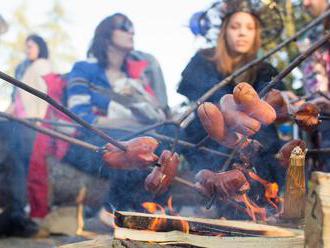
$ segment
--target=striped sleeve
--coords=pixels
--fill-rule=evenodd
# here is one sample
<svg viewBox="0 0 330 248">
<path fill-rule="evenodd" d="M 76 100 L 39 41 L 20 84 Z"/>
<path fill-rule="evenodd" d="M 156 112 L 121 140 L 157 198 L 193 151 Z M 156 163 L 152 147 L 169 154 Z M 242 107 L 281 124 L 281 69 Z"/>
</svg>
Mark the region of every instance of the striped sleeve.
<svg viewBox="0 0 330 248">
<path fill-rule="evenodd" d="M 93 114 L 93 109 L 91 93 L 89 86 L 90 77 L 88 68 L 88 64 L 84 62 L 77 62 L 73 67 L 71 71 L 68 76 L 67 97 L 67 104 L 68 108 L 80 117 L 92 125 L 96 121 L 97 115 Z"/>
</svg>

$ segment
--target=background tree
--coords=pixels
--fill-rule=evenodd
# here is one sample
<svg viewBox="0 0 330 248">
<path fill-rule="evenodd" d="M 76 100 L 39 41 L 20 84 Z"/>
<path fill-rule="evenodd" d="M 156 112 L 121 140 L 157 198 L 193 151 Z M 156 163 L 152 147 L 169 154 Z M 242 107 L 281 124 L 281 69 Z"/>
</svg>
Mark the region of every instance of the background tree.
<svg viewBox="0 0 330 248">
<path fill-rule="evenodd" d="M 298 31 L 307 23 L 312 20 L 311 19 L 306 12 L 302 10 L 302 0 L 277 0 L 273 2 L 275 2 L 282 16 L 284 29 L 281 36 L 278 40 L 275 40 L 265 47 L 266 52 L 267 51 L 273 48 L 278 44 L 284 40 L 290 37 Z M 292 42 L 279 52 L 271 58 L 271 63 L 279 69 L 277 70 L 281 70 L 287 66 L 294 58 L 300 54 L 298 45 L 296 40 L 296 42 Z M 288 88 L 294 90 L 298 92 L 301 91 L 301 87 L 292 87 L 295 80 L 299 80 L 292 74 L 290 74 L 285 81 Z"/>
<path fill-rule="evenodd" d="M 25 58 L 24 51 L 25 40 L 28 35 L 32 33 L 36 33 L 42 36 L 47 42 L 50 54 L 50 58 L 55 67 L 56 72 L 65 73 L 70 69 L 72 64 L 76 59 L 76 54 L 69 35 L 65 28 L 70 22 L 63 7 L 61 0 L 53 0 L 50 8 L 44 19 L 40 23 L 32 24 L 33 17 L 27 15 L 29 12 L 29 6 L 26 0 L 21 0 L 21 1 L 12 14 L 10 20 L 8 17 L 9 28 L 9 32 L 2 37 L 1 36 L 0 46 L 2 57 L 2 66 L 1 70 L 11 75 L 14 75 L 15 67 Z M 0 81 L 0 85 L 1 89 L 0 94 L 0 110 L 3 110 L 3 106 L 8 104 L 9 102 L 12 86 L 3 81 Z"/>
</svg>

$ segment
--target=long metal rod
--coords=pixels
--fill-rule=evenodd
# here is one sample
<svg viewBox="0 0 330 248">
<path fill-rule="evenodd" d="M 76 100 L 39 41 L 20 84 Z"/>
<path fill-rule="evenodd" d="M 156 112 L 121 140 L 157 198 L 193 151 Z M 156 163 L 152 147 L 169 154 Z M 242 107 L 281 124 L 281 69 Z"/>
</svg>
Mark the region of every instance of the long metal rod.
<svg viewBox="0 0 330 248">
<path fill-rule="evenodd" d="M 270 82 L 260 91 L 259 96 L 262 97 L 272 88 L 277 84 L 285 77 L 295 68 L 298 66 L 307 58 L 327 42 L 329 42 L 330 36 L 330 32 L 325 32 L 327 33 L 323 36 L 304 52 L 297 57 L 283 70 Z"/>
<path fill-rule="evenodd" d="M 182 140 L 178 139 L 178 145 L 181 146 L 194 149 L 208 153 L 223 157 L 229 157 L 229 154 L 224 153 L 219 151 L 195 144 Z M 33 119 L 27 119 L 30 121 L 44 123 L 56 126 L 73 127 L 79 127 L 79 125 L 71 123 L 64 123 L 36 118 L 31 118 Z M 147 132 L 147 134 L 157 139 L 171 143 L 175 142 L 175 138 L 153 132 Z M 124 129 L 119 129 L 124 131 L 133 132 L 131 129 L 127 129 L 123 128 Z M 97 126 L 97 127 L 105 130 L 109 130 L 109 128 Z M 125 139 L 127 138 L 126 136 Z"/>
</svg>

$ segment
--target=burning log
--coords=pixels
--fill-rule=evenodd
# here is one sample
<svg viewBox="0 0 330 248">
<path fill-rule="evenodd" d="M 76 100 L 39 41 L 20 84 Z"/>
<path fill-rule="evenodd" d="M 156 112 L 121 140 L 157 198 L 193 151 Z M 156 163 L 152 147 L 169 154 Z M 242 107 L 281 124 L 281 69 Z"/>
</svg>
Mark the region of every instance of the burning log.
<svg viewBox="0 0 330 248">
<path fill-rule="evenodd" d="M 287 171 L 285 192 L 284 195 L 284 202 L 283 213 L 281 217 L 284 219 L 300 219 L 304 217 L 305 195 L 306 191 L 305 180 L 305 159 L 306 151 L 303 151 L 299 146 L 294 148 L 291 154 L 290 159 L 290 165 Z"/>
<path fill-rule="evenodd" d="M 139 230 L 145 230 L 161 232 L 166 232 L 175 230 L 182 231 L 182 221 L 189 223 L 189 234 L 199 234 L 213 236 L 219 235 L 230 236 L 253 237 L 263 236 L 272 237 L 289 237 L 293 235 L 292 232 L 275 227 L 247 222 L 209 219 L 189 217 L 174 216 L 155 214 L 151 214 L 132 212 L 115 211 L 114 215 L 115 217 L 115 226 L 118 227 Z M 159 223 L 159 227 L 154 225 L 155 221 Z"/>
<path fill-rule="evenodd" d="M 199 247 L 212 248 L 217 247 L 230 248 L 234 247 L 257 248 L 265 247 L 265 243 L 270 248 L 297 248 L 303 246 L 303 237 L 298 232 L 291 237 L 281 237 L 277 238 L 261 237 L 232 237 L 210 236 L 205 236 L 189 234 L 184 234 L 177 231 L 165 232 L 156 232 L 141 230 L 136 230 L 124 228 L 116 228 L 114 232 L 115 240 L 119 239 L 122 240 L 131 240 L 125 243 L 125 247 L 132 247 L 136 248 L 140 247 L 160 247 L 157 245 L 171 245 L 167 247 L 187 247 Z M 130 246 L 126 244 L 131 242 L 133 239 L 135 245 L 137 240 L 141 242 L 146 242 L 147 246 L 143 243 L 139 246 Z M 155 243 L 155 246 L 151 245 Z M 62 247 L 66 248 L 70 247 Z"/>
</svg>

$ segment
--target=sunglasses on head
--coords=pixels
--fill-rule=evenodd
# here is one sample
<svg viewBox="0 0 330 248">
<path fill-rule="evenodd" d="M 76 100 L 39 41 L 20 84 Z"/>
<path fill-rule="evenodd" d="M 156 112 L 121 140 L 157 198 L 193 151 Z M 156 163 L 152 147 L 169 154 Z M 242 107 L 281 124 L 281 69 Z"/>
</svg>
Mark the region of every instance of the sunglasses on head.
<svg viewBox="0 0 330 248">
<path fill-rule="evenodd" d="M 133 24 L 129 21 L 125 21 L 121 23 L 119 23 L 113 28 L 119 30 L 126 32 L 133 33 L 134 33 L 134 29 Z"/>
</svg>

